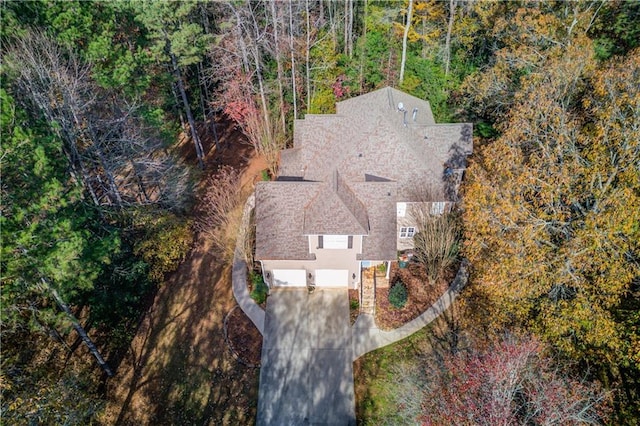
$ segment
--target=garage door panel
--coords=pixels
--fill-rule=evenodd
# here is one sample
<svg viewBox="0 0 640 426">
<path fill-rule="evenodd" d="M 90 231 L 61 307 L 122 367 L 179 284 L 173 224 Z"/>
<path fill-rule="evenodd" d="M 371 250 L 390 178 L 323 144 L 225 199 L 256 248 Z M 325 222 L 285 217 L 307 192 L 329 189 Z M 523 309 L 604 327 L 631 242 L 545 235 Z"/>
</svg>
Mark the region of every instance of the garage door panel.
<svg viewBox="0 0 640 426">
<path fill-rule="evenodd" d="M 315 285 L 322 287 L 344 287 L 348 286 L 349 282 L 349 270 L 323 269 L 319 269 L 315 271 Z"/>
<path fill-rule="evenodd" d="M 273 275 L 273 283 L 274 287 L 304 287 L 307 285 L 306 278 L 306 271 L 303 269 L 300 270 L 296 269 L 275 269 L 272 271 Z"/>
</svg>

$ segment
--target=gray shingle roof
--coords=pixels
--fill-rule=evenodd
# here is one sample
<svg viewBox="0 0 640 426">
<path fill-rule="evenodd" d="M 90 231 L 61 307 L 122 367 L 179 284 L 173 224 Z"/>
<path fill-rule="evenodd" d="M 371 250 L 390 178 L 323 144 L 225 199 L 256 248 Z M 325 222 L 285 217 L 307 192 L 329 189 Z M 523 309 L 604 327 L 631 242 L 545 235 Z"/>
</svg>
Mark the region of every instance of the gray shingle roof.
<svg viewBox="0 0 640 426">
<path fill-rule="evenodd" d="M 314 259 L 309 253 L 308 238 L 303 234 L 304 214 L 303 208 L 319 190 L 323 184 L 311 182 L 257 182 L 256 187 L 256 205 L 255 209 L 256 225 L 256 247 L 255 258 L 259 260 L 276 259 L 284 260 L 288 259 L 303 260 Z"/>
<path fill-rule="evenodd" d="M 305 234 L 367 235 L 364 245 L 363 259 L 372 260 L 390 259 L 395 257 L 396 201 L 421 201 L 417 198 L 425 191 L 415 190 L 427 187 L 445 201 L 452 198 L 451 189 L 446 177 L 452 170 L 464 168 L 466 158 L 472 151 L 472 126 L 468 124 L 435 124 L 428 102 L 388 87 L 367 94 L 339 102 L 336 114 L 324 115 L 308 114 L 304 120 L 296 120 L 294 131 L 294 148 L 281 151 L 279 181 L 260 184 L 256 189 L 256 216 L 257 224 L 256 259 L 308 259 L 308 245 Z M 274 217 L 271 208 L 288 211 Z M 283 182 L 294 178 L 305 182 Z M 267 206 L 259 207 L 262 198 Z M 397 109 L 400 102 L 403 110 Z"/>
<path fill-rule="evenodd" d="M 368 232 L 361 226 L 353 215 L 340 199 L 335 191 L 328 185 L 323 185 L 321 190 L 315 195 L 310 203 L 305 206 L 304 211 L 304 224 L 302 232 L 307 235 L 312 234 L 353 235 L 362 235 Z"/>
<path fill-rule="evenodd" d="M 390 260 L 395 259 L 397 255 L 396 240 L 396 216 L 397 186 L 397 182 L 357 182 L 352 185 L 355 193 L 359 199 L 366 201 L 367 209 L 369 215 L 370 231 L 368 235 L 364 237 L 363 244 L 363 250 L 360 260 Z"/>
</svg>

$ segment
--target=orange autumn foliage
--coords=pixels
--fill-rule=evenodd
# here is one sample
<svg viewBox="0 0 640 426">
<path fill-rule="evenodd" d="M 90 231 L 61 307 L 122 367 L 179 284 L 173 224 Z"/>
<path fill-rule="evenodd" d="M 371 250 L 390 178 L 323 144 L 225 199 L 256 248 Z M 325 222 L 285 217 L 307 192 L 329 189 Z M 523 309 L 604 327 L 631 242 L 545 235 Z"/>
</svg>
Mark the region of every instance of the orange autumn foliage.
<svg viewBox="0 0 640 426">
<path fill-rule="evenodd" d="M 528 328 L 569 356 L 614 365 L 637 365 L 640 361 L 637 314 L 626 307 L 638 302 L 637 278 L 640 274 L 640 53 L 636 50 L 622 62 L 615 59 L 601 71 L 596 71 L 591 41 L 578 34 L 565 41 L 561 50 L 551 52 L 529 73 L 522 77 L 499 126 L 502 133 L 497 140 L 481 148 L 468 170 L 464 198 L 465 252 L 474 265 L 473 281 L 465 301 L 488 327 L 495 330 L 512 323 Z M 498 70 L 505 64 L 496 63 Z"/>
</svg>

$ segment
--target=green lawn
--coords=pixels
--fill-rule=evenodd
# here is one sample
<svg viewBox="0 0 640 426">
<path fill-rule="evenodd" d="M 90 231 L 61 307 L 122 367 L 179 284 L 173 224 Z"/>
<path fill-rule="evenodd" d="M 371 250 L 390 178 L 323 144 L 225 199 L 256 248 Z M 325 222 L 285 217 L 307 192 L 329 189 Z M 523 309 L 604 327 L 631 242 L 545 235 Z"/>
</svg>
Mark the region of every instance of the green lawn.
<svg viewBox="0 0 640 426">
<path fill-rule="evenodd" d="M 431 344 L 433 336 L 433 326 L 430 325 L 404 340 L 369 353 L 358 359 L 354 365 L 355 377 L 356 409 L 358 424 L 369 425 L 392 424 L 396 425 L 416 423 L 415 417 L 407 415 L 416 412 L 420 405 L 420 397 L 418 385 L 416 380 L 424 371 L 424 366 L 422 362 L 426 355 L 431 353 Z"/>
</svg>

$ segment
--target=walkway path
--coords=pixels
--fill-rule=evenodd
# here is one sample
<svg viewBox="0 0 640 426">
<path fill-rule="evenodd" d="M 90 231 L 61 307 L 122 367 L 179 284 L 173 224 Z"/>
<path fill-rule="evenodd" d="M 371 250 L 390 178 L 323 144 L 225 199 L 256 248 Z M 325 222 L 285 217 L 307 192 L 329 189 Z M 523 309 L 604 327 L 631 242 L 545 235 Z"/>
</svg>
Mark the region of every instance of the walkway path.
<svg viewBox="0 0 640 426">
<path fill-rule="evenodd" d="M 458 272 L 454 280 L 448 290 L 428 309 L 418 317 L 406 324 L 396 329 L 388 331 L 380 330 L 375 323 L 374 316 L 370 315 L 360 314 L 352 328 L 353 336 L 353 355 L 355 360 L 366 353 L 393 343 L 403 339 L 423 328 L 447 310 L 456 298 L 459 292 L 466 284 L 468 277 L 468 261 L 464 259 Z"/>
<path fill-rule="evenodd" d="M 243 251 L 246 232 L 249 226 L 251 211 L 255 205 L 255 196 L 253 193 L 247 200 L 244 207 L 242 221 L 242 225 L 238 235 L 236 245 L 232 270 L 232 284 L 234 296 L 238 304 L 245 313 L 256 326 L 260 333 L 264 335 L 265 312 L 250 296 L 247 284 L 247 266 L 243 256 Z"/>
<path fill-rule="evenodd" d="M 373 315 L 375 311 L 375 268 L 367 268 L 363 270 L 361 277 L 361 288 L 362 286 L 361 295 L 361 299 L 360 314 Z"/>
</svg>

